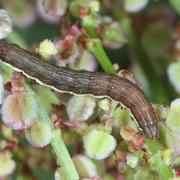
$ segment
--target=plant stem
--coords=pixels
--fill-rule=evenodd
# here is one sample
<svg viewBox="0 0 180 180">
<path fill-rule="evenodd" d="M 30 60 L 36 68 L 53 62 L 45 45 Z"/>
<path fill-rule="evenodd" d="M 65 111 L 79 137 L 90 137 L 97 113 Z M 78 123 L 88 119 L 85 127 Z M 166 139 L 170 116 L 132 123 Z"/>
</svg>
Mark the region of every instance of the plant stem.
<svg viewBox="0 0 180 180">
<path fill-rule="evenodd" d="M 105 52 L 101 42 L 99 39 L 91 39 L 87 44 L 87 48 L 94 54 L 97 59 L 99 63 L 102 67 L 105 72 L 111 74 L 115 74 L 116 72 L 110 60 L 106 54 L 106 52 Z"/>
<path fill-rule="evenodd" d="M 91 38 L 98 38 L 98 35 L 94 27 L 92 26 L 85 26 L 87 33 Z"/>
<path fill-rule="evenodd" d="M 66 178 L 67 176 L 69 180 L 78 180 L 79 178 L 79 177 L 73 163 L 71 158 L 63 141 L 62 140 L 61 135 L 61 131 L 58 129 L 57 129 L 53 131 L 53 138 L 51 142 L 51 144 L 55 153 L 57 157 L 58 163 L 62 166 L 64 171 L 65 171 L 66 175 Z"/>
<path fill-rule="evenodd" d="M 53 136 L 51 143 L 52 147 L 56 155 L 58 164 L 62 166 L 66 177 L 68 177 L 69 180 L 78 180 L 79 178 L 78 174 L 75 168 L 71 158 L 65 145 L 61 137 L 61 133 L 60 129 L 54 129 L 52 130 Z M 52 122 L 49 117 L 49 116 L 41 104 L 39 100 L 34 91 L 32 91 L 28 84 L 25 84 L 26 88 L 30 91 L 35 99 L 37 104 L 39 108 L 38 109 L 40 118 L 41 118 L 48 123 L 48 124 L 52 129 L 53 127 Z"/>
</svg>

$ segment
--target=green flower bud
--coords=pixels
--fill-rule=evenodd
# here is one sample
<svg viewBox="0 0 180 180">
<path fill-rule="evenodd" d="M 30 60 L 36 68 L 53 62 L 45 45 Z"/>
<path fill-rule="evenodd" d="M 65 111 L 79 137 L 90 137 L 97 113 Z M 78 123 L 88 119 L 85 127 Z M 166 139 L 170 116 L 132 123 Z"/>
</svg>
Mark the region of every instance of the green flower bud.
<svg viewBox="0 0 180 180">
<path fill-rule="evenodd" d="M 16 165 L 15 161 L 13 160 L 12 160 L 10 152 L 6 152 L 8 151 L 4 152 L 1 152 L 0 155 L 0 179 L 4 177 L 12 174 L 15 169 Z"/>
<path fill-rule="evenodd" d="M 86 155 L 87 155 L 91 158 L 97 159 L 99 160 L 104 159 L 110 155 L 114 150 L 116 146 L 116 140 L 113 136 L 108 134 L 108 133 L 101 131 L 100 131 L 93 129 L 85 136 L 84 135 L 83 141 Z"/>
<path fill-rule="evenodd" d="M 100 8 L 100 2 L 95 0 L 93 2 L 92 0 L 89 4 L 89 6 L 92 12 L 98 12 Z"/>
<path fill-rule="evenodd" d="M 57 168 L 55 172 L 55 180 L 69 180 L 68 177 L 67 178 L 65 171 L 64 173 L 62 166 L 61 168 Z"/>
<path fill-rule="evenodd" d="M 36 49 L 39 54 L 45 59 L 47 59 L 51 56 L 56 54 L 57 52 L 57 50 L 54 44 L 54 43 L 51 42 L 51 40 L 45 39 L 45 40 L 41 42 L 38 49 Z"/>
<path fill-rule="evenodd" d="M 170 110 L 169 110 L 166 122 L 166 124 L 170 130 L 179 135 L 180 135 L 180 130 L 179 132 L 180 126 L 180 98 L 178 98 L 171 102 Z"/>
<path fill-rule="evenodd" d="M 132 121 L 132 116 L 131 118 L 130 111 L 127 109 L 123 109 L 120 107 L 116 108 L 113 112 L 113 116 L 114 118 L 113 125 L 114 127 L 119 129 L 122 126 L 126 126 L 126 125 L 131 128 L 135 130 L 138 130 L 138 127 L 135 121 Z"/>
<path fill-rule="evenodd" d="M 104 109 L 102 110 L 106 111 L 110 110 L 111 107 L 109 106 L 111 106 L 110 101 L 106 98 L 107 99 L 103 99 L 98 102 L 98 104 L 99 108 Z"/>
<path fill-rule="evenodd" d="M 37 122 L 33 124 L 26 132 L 26 138 L 31 145 L 35 147 L 43 147 L 47 145 L 51 142 L 52 136 L 52 131 L 50 127 L 47 123 L 41 122 Z"/>
<path fill-rule="evenodd" d="M 89 119 L 93 114 L 95 109 L 96 104 L 94 99 L 88 96 L 74 96 L 68 101 L 67 106 L 67 113 L 70 120 L 71 121 L 75 121 L 73 120 L 80 121 L 85 121 Z"/>
<path fill-rule="evenodd" d="M 152 108 L 154 108 L 157 115 L 159 117 L 163 119 L 166 119 L 168 115 L 169 109 L 169 107 L 166 107 L 162 105 L 156 104 L 152 106 L 154 107 Z"/>
<path fill-rule="evenodd" d="M 94 164 L 87 156 L 83 155 L 76 155 L 73 157 L 73 161 L 78 173 L 81 177 L 89 178 L 95 176 L 97 176 L 96 166 Z"/>
<path fill-rule="evenodd" d="M 135 155 L 131 154 L 130 154 L 128 155 L 127 156 L 127 166 L 128 164 L 131 168 L 135 168 L 137 165 L 139 161 L 137 157 Z"/>
<path fill-rule="evenodd" d="M 114 49 L 119 49 L 117 48 L 123 47 L 121 46 L 127 42 L 127 40 L 120 24 L 116 22 L 112 22 L 110 23 L 106 25 L 105 24 L 104 32 L 102 33 L 105 33 L 101 35 L 102 37 L 103 45 L 106 47 Z"/>
<path fill-rule="evenodd" d="M 82 25 L 88 29 L 88 27 L 98 27 L 99 23 L 100 23 L 100 19 L 98 18 L 96 17 L 98 16 L 87 15 L 80 18 L 82 18 Z"/>
</svg>

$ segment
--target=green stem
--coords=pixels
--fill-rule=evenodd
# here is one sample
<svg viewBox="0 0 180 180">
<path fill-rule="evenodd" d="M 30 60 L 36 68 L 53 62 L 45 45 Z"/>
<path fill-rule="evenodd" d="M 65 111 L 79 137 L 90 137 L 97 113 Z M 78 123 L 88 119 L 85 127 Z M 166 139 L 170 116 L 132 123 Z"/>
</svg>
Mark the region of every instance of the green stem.
<svg viewBox="0 0 180 180">
<path fill-rule="evenodd" d="M 116 72 L 110 60 L 106 54 L 106 52 L 105 52 L 101 42 L 99 39 L 91 39 L 89 43 L 88 41 L 87 47 L 95 56 L 97 59 L 99 63 L 102 67 L 105 72 L 111 74 L 115 74 Z"/>
<path fill-rule="evenodd" d="M 94 27 L 92 26 L 84 26 L 86 29 L 88 35 L 92 38 L 98 38 L 98 35 Z"/>
<path fill-rule="evenodd" d="M 69 180 L 78 180 L 79 178 L 79 177 L 73 163 L 71 158 L 64 143 L 61 139 L 62 139 L 61 136 L 61 131 L 59 129 L 55 129 L 57 130 L 54 130 L 53 134 L 53 138 L 51 142 L 51 144 L 55 153 L 57 157 L 57 159 L 59 163 L 63 168 L 64 172 L 65 170 L 66 176 L 66 178 L 67 176 Z"/>
<path fill-rule="evenodd" d="M 56 155 L 58 164 L 62 166 L 65 173 L 65 176 L 68 177 L 69 180 L 78 180 L 79 178 L 78 174 L 75 168 L 72 160 L 64 143 L 61 136 L 61 131 L 58 129 L 53 129 L 53 137 L 51 141 L 51 144 L 54 151 Z M 36 100 L 38 107 L 39 107 L 38 111 L 40 111 L 39 113 L 40 117 L 48 123 L 51 128 L 53 128 L 52 123 L 52 122 L 49 117 L 49 116 L 41 104 L 38 98 L 34 92 L 35 91 L 32 91 L 28 84 L 25 84 L 25 87 L 31 92 L 33 96 Z"/>
<path fill-rule="evenodd" d="M 88 16 L 86 17 L 88 18 L 83 19 L 81 22 L 82 26 L 86 29 L 88 35 L 92 38 L 98 38 L 98 34 L 96 30 L 96 24 L 97 26 L 96 21 L 96 19 L 94 18 L 97 18 L 92 15 Z"/>
</svg>

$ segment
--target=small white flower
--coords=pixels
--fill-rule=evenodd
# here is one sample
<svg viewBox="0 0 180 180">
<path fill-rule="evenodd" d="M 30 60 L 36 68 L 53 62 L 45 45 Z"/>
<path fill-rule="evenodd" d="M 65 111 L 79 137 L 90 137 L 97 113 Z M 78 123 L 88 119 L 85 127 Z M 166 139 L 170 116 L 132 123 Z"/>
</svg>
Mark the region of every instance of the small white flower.
<svg viewBox="0 0 180 180">
<path fill-rule="evenodd" d="M 56 46 L 54 44 L 51 40 L 45 39 L 45 40 L 41 42 L 38 49 L 36 49 L 39 54 L 45 59 L 47 59 L 51 56 L 56 54 L 57 52 Z"/>
</svg>

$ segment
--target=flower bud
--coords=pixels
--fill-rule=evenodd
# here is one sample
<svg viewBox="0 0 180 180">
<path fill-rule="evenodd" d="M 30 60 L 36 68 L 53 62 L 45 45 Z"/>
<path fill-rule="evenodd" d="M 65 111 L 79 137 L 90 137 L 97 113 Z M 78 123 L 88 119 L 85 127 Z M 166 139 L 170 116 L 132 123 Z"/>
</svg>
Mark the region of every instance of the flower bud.
<svg viewBox="0 0 180 180">
<path fill-rule="evenodd" d="M 47 59 L 51 56 L 56 54 L 57 52 L 57 50 L 55 46 L 51 40 L 45 39 L 45 40 L 41 42 L 38 49 L 35 50 L 45 59 Z"/>
<path fill-rule="evenodd" d="M 111 106 L 110 108 L 111 105 L 110 102 L 107 98 L 102 100 L 101 99 L 98 103 L 98 106 L 105 111 L 106 111 L 110 110 Z"/>
<path fill-rule="evenodd" d="M 135 168 L 137 165 L 139 160 L 138 159 L 135 155 L 131 154 L 130 153 L 127 157 L 127 166 L 128 164 L 131 168 Z"/>
<path fill-rule="evenodd" d="M 76 155 L 73 157 L 73 161 L 78 173 L 81 177 L 89 178 L 95 176 L 97 176 L 96 166 L 95 165 L 87 156 L 83 155 Z"/>
<path fill-rule="evenodd" d="M 123 31 L 122 27 L 121 26 L 118 22 L 114 22 L 110 19 L 111 20 L 107 20 L 107 23 L 105 19 L 104 22 L 105 20 L 104 24 L 100 25 L 103 27 L 99 29 L 101 30 L 100 31 L 99 33 L 102 39 L 103 43 L 104 46 L 108 48 L 116 49 L 122 47 L 122 45 L 126 43 L 127 41 L 125 34 Z"/>
<path fill-rule="evenodd" d="M 15 161 L 13 159 L 12 161 L 11 154 L 11 153 L 7 151 L 5 152 L 0 152 L 0 179 L 4 177 L 12 174 L 15 169 L 16 165 Z"/>
<path fill-rule="evenodd" d="M 31 1 L 23 0 L 17 0 L 19 1 L 13 0 L 9 0 L 11 1 L 5 1 L 4 6 L 4 7 L 9 13 L 12 18 L 14 24 L 19 27 L 23 28 L 28 26 L 32 24 L 35 20 L 36 18 L 36 14 L 35 10 Z"/>
<path fill-rule="evenodd" d="M 37 122 L 33 124 L 26 132 L 26 138 L 31 145 L 35 147 L 43 147 L 47 145 L 51 142 L 52 136 L 52 132 L 50 127 L 47 123 L 41 122 Z"/>
<path fill-rule="evenodd" d="M 62 167 L 58 168 L 57 168 L 55 172 L 55 180 L 68 180 L 68 178 Z"/>
<path fill-rule="evenodd" d="M 18 130 L 27 128 L 31 126 L 35 121 L 37 110 L 37 105 L 35 100 L 32 96 L 32 95 L 27 92 L 21 91 L 20 91 L 7 96 L 4 100 L 2 106 L 1 113 L 3 122 L 8 126 L 14 129 Z"/>
<path fill-rule="evenodd" d="M 133 140 L 133 138 L 135 134 L 135 133 L 134 129 L 127 127 L 122 127 L 120 130 L 120 134 L 124 140 L 129 141 Z"/>
<path fill-rule="evenodd" d="M 57 23 L 59 20 L 59 19 L 66 11 L 68 1 L 66 0 L 36 0 L 37 6 L 38 11 L 40 15 L 45 21 L 53 23 Z"/>
<path fill-rule="evenodd" d="M 100 2 L 96 0 L 92 1 L 89 3 L 89 6 L 92 12 L 98 12 L 100 8 Z"/>
<path fill-rule="evenodd" d="M 170 130 L 177 134 L 178 135 L 180 135 L 180 130 L 179 132 L 180 126 L 180 98 L 178 98 L 171 102 L 170 109 L 168 113 L 167 120 L 166 119 L 166 124 Z"/>
<path fill-rule="evenodd" d="M 82 54 L 80 60 L 80 62 L 79 63 L 75 63 L 74 65 L 75 66 L 71 68 L 76 69 L 80 70 L 79 69 L 95 72 L 93 71 L 96 71 L 97 67 L 97 62 L 94 57 L 89 51 L 85 50 L 82 52 Z"/>
<path fill-rule="evenodd" d="M 70 120 L 71 121 L 75 121 L 73 120 L 80 121 L 85 121 L 89 119 L 93 114 L 95 109 L 96 104 L 95 101 L 92 97 L 86 96 L 74 96 L 68 101 L 67 106 L 67 113 Z"/>
<path fill-rule="evenodd" d="M 7 11 L 2 9 L 0 9 L 0 25 L 1 23 L 0 30 L 0 39 L 6 38 L 12 31 L 12 21 Z"/>
<path fill-rule="evenodd" d="M 83 141 L 86 155 L 87 155 L 91 158 L 93 158 L 99 160 L 104 159 L 110 155 L 114 150 L 116 146 L 116 140 L 113 136 L 108 134 L 108 133 L 101 131 L 100 131 L 93 129 L 85 136 L 84 135 Z"/>
</svg>

